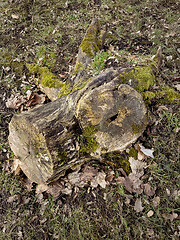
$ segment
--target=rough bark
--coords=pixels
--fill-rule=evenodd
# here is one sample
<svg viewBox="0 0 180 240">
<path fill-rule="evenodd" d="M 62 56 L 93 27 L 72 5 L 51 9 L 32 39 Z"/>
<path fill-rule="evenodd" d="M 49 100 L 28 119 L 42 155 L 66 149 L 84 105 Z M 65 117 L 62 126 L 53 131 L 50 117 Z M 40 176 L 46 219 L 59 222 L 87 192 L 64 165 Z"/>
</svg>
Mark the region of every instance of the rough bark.
<svg viewBox="0 0 180 240">
<path fill-rule="evenodd" d="M 134 89 L 139 88 L 138 76 L 140 70 L 130 69 L 120 69 L 118 70 L 108 69 L 97 76 L 88 79 L 80 77 L 81 68 L 77 73 L 77 77 L 72 81 L 71 90 L 67 95 L 62 96 L 55 101 L 29 111 L 14 116 L 9 125 L 9 143 L 15 155 L 20 161 L 20 167 L 29 178 L 34 182 L 40 183 L 49 182 L 63 175 L 67 169 L 75 167 L 93 158 L 100 159 L 101 154 L 114 151 L 122 151 L 130 144 L 136 141 L 145 129 L 147 120 L 146 117 L 146 108 L 141 95 Z M 97 49 L 94 45 L 98 40 L 99 28 L 93 29 L 94 25 L 92 23 L 85 36 L 85 42 L 90 44 L 90 48 L 94 54 Z M 79 57 L 76 64 L 87 62 L 90 57 L 88 48 L 88 54 L 84 52 L 83 58 Z M 91 43 L 90 38 L 86 39 L 89 31 L 96 34 Z M 81 44 L 79 53 L 81 54 L 84 49 Z M 149 68 L 147 68 L 147 76 L 151 75 Z M 97 28 L 98 22 L 94 21 Z"/>
</svg>

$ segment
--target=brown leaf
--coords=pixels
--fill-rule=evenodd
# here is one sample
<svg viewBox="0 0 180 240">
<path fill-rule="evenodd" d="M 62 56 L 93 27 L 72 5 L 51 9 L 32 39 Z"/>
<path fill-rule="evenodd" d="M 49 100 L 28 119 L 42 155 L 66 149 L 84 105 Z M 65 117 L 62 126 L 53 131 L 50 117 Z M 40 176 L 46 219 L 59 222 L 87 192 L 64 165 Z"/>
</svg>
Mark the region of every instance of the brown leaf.
<svg viewBox="0 0 180 240">
<path fill-rule="evenodd" d="M 142 207 L 142 205 L 141 198 L 137 198 L 135 202 L 134 210 L 137 212 L 139 212 L 143 211 L 144 207 Z"/>
<path fill-rule="evenodd" d="M 54 196 L 55 199 L 60 195 L 61 191 L 62 190 L 64 186 L 58 181 L 54 181 L 49 187 L 47 191 L 49 193 Z"/>
<path fill-rule="evenodd" d="M 99 185 L 103 188 L 105 188 L 107 183 L 105 180 L 106 176 L 106 174 L 102 171 L 103 172 L 98 172 L 97 176 L 95 176 L 91 182 L 91 186 L 94 188 L 98 186 Z"/>
<path fill-rule="evenodd" d="M 27 107 L 30 107 L 42 104 L 45 102 L 45 95 L 44 94 L 40 94 L 40 95 L 36 93 L 32 93 L 30 97 L 30 98 L 26 104 Z"/>
<path fill-rule="evenodd" d="M 158 206 L 160 202 L 160 197 L 158 196 L 156 197 L 154 197 L 152 201 L 153 202 L 153 206 L 155 207 L 159 207 Z"/>
<path fill-rule="evenodd" d="M 138 193 L 138 194 L 142 193 L 143 190 L 141 184 L 142 182 L 136 174 L 132 173 L 131 173 L 126 177 L 118 177 L 116 180 L 118 184 L 120 184 L 124 185 L 126 190 L 131 193 Z"/>
<path fill-rule="evenodd" d="M 21 162 L 18 158 L 14 158 L 13 163 L 11 169 L 12 173 L 13 171 L 15 175 L 18 175 L 20 173 L 21 169 Z"/>
<path fill-rule="evenodd" d="M 26 102 L 26 97 L 21 95 L 19 94 L 21 93 L 15 93 L 17 94 L 12 94 L 9 99 L 7 99 L 6 103 L 6 107 L 8 108 L 17 109 L 23 104 Z"/>
<path fill-rule="evenodd" d="M 28 178 L 21 178 L 21 184 L 24 185 L 29 192 L 32 190 L 33 186 L 33 182 Z"/>
<path fill-rule="evenodd" d="M 152 187 L 149 183 L 145 183 L 147 184 L 144 184 L 144 193 L 148 196 L 153 196 L 155 193 L 156 187 Z"/>
<path fill-rule="evenodd" d="M 9 197 L 7 200 L 8 203 L 11 203 L 15 201 L 18 201 L 18 195 L 16 194 L 14 195 Z"/>
<path fill-rule="evenodd" d="M 82 173 L 80 177 L 80 180 L 85 182 L 88 181 L 92 180 L 93 178 L 93 177 L 97 176 L 98 172 L 98 170 L 91 166 L 86 165 L 82 171 Z"/>
<path fill-rule="evenodd" d="M 139 160 L 136 160 L 132 157 L 130 157 L 129 160 L 132 171 L 132 173 L 139 176 L 139 177 L 143 176 L 144 172 L 144 169 L 147 165 L 147 163 Z"/>
<path fill-rule="evenodd" d="M 178 217 L 178 214 L 177 213 L 173 213 L 171 214 L 162 214 L 162 215 L 165 220 L 169 220 L 172 221 Z"/>
<path fill-rule="evenodd" d="M 49 188 L 49 186 L 47 184 L 43 183 L 39 184 L 38 184 L 36 188 L 36 193 L 37 195 L 47 191 Z"/>
</svg>

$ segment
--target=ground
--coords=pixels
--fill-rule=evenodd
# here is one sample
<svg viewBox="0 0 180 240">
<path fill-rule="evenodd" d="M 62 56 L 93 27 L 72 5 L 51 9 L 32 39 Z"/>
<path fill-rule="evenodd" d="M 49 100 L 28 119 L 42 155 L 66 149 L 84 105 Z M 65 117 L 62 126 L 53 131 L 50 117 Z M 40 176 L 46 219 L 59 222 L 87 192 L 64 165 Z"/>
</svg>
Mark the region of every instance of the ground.
<svg viewBox="0 0 180 240">
<path fill-rule="evenodd" d="M 142 193 L 129 192 L 126 187 L 116 181 L 122 174 L 119 169 L 114 169 L 114 175 L 115 181 L 103 188 L 99 186 L 93 189 L 89 186 L 81 188 L 70 195 L 61 194 L 57 199 L 46 193 L 38 195 L 35 193 L 36 185 L 32 186 L 31 191 L 27 190 L 27 180 L 23 174 L 15 175 L 9 169 L 14 156 L 8 144 L 8 125 L 13 114 L 23 109 L 14 110 L 6 107 L 6 102 L 12 93 L 25 93 L 29 90 L 40 93 L 28 72 L 26 64 L 37 63 L 42 66 L 47 67 L 63 81 L 70 75 L 75 62 L 78 49 L 87 28 L 94 16 L 99 18 L 101 25 L 107 24 L 108 32 L 104 48 L 107 54 L 97 55 L 92 65 L 92 69 L 98 73 L 102 68 L 135 65 L 143 62 L 144 56 L 155 54 L 160 45 L 163 49 L 163 63 L 157 78 L 156 88 L 166 85 L 177 91 L 179 78 L 179 59 L 180 49 L 178 45 L 178 17 L 179 2 L 174 0 L 167 1 L 163 0 L 150 1 L 126 0 L 101 0 L 88 1 L 84 0 L 62 1 L 55 0 L 51 1 L 20 0 L 8 1 L 0 0 L 0 9 L 1 32 L 0 37 L 0 79 L 1 83 L 0 98 L 0 185 L 0 239 L 139 239 L 178 239 L 180 230 L 179 219 L 179 186 L 180 188 L 178 142 L 179 132 L 179 113 L 177 101 L 163 102 L 155 98 L 149 102 L 150 117 L 149 124 L 142 137 L 138 139 L 147 149 L 154 149 L 154 158 L 149 157 L 144 160 L 148 166 L 144 171 L 142 178 L 143 184 L 150 184 L 155 190 L 154 194 L 146 191 Z M 92 163 L 94 167 L 105 169 L 109 166 Z M 112 58 L 113 54 L 120 56 L 118 62 Z"/>
</svg>

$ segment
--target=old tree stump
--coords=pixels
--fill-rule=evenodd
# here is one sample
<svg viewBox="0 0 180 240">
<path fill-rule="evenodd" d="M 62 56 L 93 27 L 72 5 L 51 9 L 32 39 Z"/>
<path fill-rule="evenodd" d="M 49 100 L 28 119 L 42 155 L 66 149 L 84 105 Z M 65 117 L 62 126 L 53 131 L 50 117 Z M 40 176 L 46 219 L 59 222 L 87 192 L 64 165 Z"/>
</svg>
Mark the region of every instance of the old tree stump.
<svg viewBox="0 0 180 240">
<path fill-rule="evenodd" d="M 154 84 L 155 78 L 151 66 L 121 69 L 107 69 L 96 76 L 89 76 L 87 69 L 94 55 L 101 49 L 104 40 L 104 34 L 101 34 L 100 27 L 98 20 L 94 19 L 88 29 L 79 49 L 77 60 L 74 71 L 74 75 L 64 84 L 54 85 L 50 87 L 44 85 L 40 82 L 42 88 L 48 95 L 54 101 L 31 110 L 14 116 L 9 125 L 9 140 L 10 146 L 16 156 L 20 161 L 20 167 L 30 180 L 37 183 L 48 183 L 62 176 L 70 168 L 72 169 L 81 164 L 92 159 L 100 159 L 103 154 L 115 151 L 123 151 L 129 144 L 134 143 L 146 128 L 147 120 L 147 110 L 142 96 L 140 92 Z"/>
</svg>

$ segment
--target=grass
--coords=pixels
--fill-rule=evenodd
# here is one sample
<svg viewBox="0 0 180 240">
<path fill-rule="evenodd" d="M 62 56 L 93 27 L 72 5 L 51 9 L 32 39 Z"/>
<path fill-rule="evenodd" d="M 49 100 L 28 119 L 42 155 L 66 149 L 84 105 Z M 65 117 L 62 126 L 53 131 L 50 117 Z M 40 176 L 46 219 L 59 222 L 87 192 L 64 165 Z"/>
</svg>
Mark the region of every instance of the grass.
<svg viewBox="0 0 180 240">
<path fill-rule="evenodd" d="M 109 57 L 108 49 L 112 45 L 118 54 L 118 61 L 122 66 L 132 64 L 146 64 L 146 55 L 154 55 L 160 44 L 163 48 L 164 61 L 161 72 L 158 77 L 162 85 L 167 84 L 172 87 L 176 84 L 176 79 L 179 69 L 177 47 L 178 2 L 158 0 L 153 2 L 146 0 L 142 1 L 128 0 L 117 1 L 102 0 L 100 5 L 94 3 L 99 1 L 56 1 L 58 0 L 48 1 L 20 0 L 22 1 L 1 1 L 0 8 L 1 32 L 0 37 L 0 81 L 1 85 L 0 100 L 0 222 L 0 239 L 93 239 L 138 239 L 178 239 L 178 219 L 172 221 L 162 216 L 179 212 L 179 199 L 177 195 L 180 186 L 179 171 L 179 153 L 178 149 L 179 125 L 179 113 L 177 103 L 161 106 L 160 102 L 153 102 L 150 108 L 156 119 L 155 123 L 149 126 L 140 140 L 146 147 L 155 149 L 155 159 L 147 159 L 148 167 L 143 178 L 143 183 L 151 183 L 156 189 L 156 193 L 152 198 L 143 193 L 141 195 L 129 194 L 122 185 L 109 185 L 104 189 L 98 188 L 94 189 L 86 188 L 79 189 L 78 195 L 74 191 L 71 197 L 61 194 L 55 201 L 51 195 L 35 196 L 35 184 L 29 193 L 23 183 L 24 175 L 14 176 L 10 171 L 7 160 L 12 163 L 13 155 L 8 144 L 8 124 L 14 111 L 5 107 L 5 102 L 12 92 L 23 92 L 21 84 L 32 85 L 24 77 L 24 71 L 16 71 L 11 62 L 34 63 L 39 61 L 42 66 L 47 66 L 56 74 L 69 74 L 69 60 L 75 58 L 86 30 L 94 15 L 98 16 L 102 25 L 107 23 L 110 38 L 105 43 L 105 50 L 96 55 L 92 64 L 93 72 L 98 73 L 105 68 Z M 139 214 L 134 209 L 135 200 L 140 197 L 144 208 Z M 160 197 L 160 203 L 156 208 L 153 204 L 154 197 Z M 19 196 L 12 202 L 8 202 L 8 198 L 15 195 Z M 151 209 L 154 214 L 150 217 L 146 216 Z M 165 57 L 172 56 L 172 61 L 168 62 Z M 120 172 L 116 169 L 116 177 L 120 176 Z M 13 14 L 19 16 L 14 19 Z M 26 204 L 25 199 L 29 199 Z"/>
</svg>

